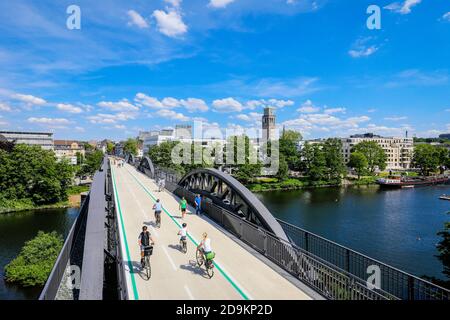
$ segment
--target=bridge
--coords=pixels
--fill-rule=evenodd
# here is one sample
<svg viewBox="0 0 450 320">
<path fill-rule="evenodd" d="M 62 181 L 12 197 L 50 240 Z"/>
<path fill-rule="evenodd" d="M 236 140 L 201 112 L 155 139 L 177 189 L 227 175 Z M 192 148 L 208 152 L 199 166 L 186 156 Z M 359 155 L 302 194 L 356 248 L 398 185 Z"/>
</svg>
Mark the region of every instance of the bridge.
<svg viewBox="0 0 450 320">
<path fill-rule="evenodd" d="M 79 216 L 72 228 L 39 299 L 184 299 L 292 299 L 301 300 L 324 299 L 385 300 L 449 300 L 450 292 L 440 287 L 297 227 L 276 219 L 252 193 L 231 176 L 216 169 L 197 169 L 182 176 L 154 165 L 148 156 L 139 160 L 128 154 L 123 167 L 116 166 L 113 158 L 105 157 L 101 168 L 95 175 L 89 194 L 83 202 Z M 152 275 L 148 280 L 144 277 L 139 263 L 140 255 L 137 239 L 143 225 L 147 225 L 156 243 L 151 257 Z M 212 240 L 212 248 L 216 252 L 214 277 L 209 279 L 204 268 L 197 267 L 195 259 L 195 250 L 204 231 Z M 188 224 L 188 250 L 185 255 L 179 250 L 177 233 L 184 221 Z M 162 224 L 160 228 L 155 227 L 152 206 L 158 198 L 163 205 Z M 187 216 L 182 221 L 178 203 L 182 196 L 190 203 Z M 202 196 L 202 215 L 197 216 L 192 206 L 196 193 Z M 165 179 L 165 189 L 159 193 L 156 182 L 160 177 Z M 378 286 L 367 280 L 375 272 L 379 278 Z"/>
</svg>

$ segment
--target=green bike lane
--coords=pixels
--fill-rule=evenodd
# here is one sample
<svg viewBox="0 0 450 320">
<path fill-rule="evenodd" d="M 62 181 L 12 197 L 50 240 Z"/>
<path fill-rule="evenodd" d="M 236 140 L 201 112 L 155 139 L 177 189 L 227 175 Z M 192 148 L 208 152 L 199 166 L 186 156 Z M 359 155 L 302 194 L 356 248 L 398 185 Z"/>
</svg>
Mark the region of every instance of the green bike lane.
<svg viewBox="0 0 450 320">
<path fill-rule="evenodd" d="M 126 264 L 132 266 L 128 279 L 129 287 L 129 292 L 133 292 L 133 282 L 139 299 L 279 299 L 310 299 L 307 295 L 284 278 L 240 246 L 231 239 L 219 228 L 205 219 L 189 213 L 183 221 L 179 212 L 178 198 L 166 191 L 158 192 L 155 182 L 128 165 L 123 168 L 113 168 L 116 188 L 121 205 L 123 228 L 127 238 L 129 253 L 132 261 Z M 137 238 L 143 224 L 148 225 L 156 242 L 154 253 L 151 258 L 152 268 L 152 277 L 148 282 L 139 275 L 139 249 L 137 245 Z M 208 278 L 204 269 L 195 265 L 195 246 L 198 242 L 203 232 L 207 232 L 212 240 L 213 251 L 217 252 L 215 274 L 212 280 Z M 184 254 L 179 251 L 177 233 L 182 222 L 188 223 L 189 236 L 188 247 L 188 253 Z M 162 225 L 160 229 L 153 227 L 154 217 L 152 207 L 156 198 L 160 198 L 164 209 L 162 216 Z M 191 206 L 189 211 L 194 212 Z"/>
</svg>

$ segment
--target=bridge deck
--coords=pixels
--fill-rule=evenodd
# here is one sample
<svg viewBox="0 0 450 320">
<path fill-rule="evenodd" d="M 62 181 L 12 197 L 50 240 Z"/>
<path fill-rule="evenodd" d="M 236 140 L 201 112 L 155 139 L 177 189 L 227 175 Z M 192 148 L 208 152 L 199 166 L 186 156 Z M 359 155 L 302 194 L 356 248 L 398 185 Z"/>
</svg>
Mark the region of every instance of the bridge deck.
<svg viewBox="0 0 450 320">
<path fill-rule="evenodd" d="M 177 233 L 182 222 L 177 197 L 165 191 L 159 193 L 153 180 L 135 170 L 132 166 L 126 164 L 122 169 L 112 165 L 113 181 L 121 231 L 122 252 L 125 262 L 128 290 L 130 299 L 269 299 L 311 299 L 306 294 L 227 236 L 223 231 L 204 218 L 196 216 L 193 212 L 193 208 L 189 207 L 188 213 L 184 221 L 188 224 L 188 230 L 191 237 L 188 241 L 188 251 L 186 255 L 179 251 Z M 139 263 L 140 255 L 137 239 L 143 225 L 147 225 L 156 242 L 151 260 L 152 276 L 148 281 L 141 276 Z M 195 263 L 195 248 L 203 232 L 207 232 L 211 239 L 212 248 L 216 253 L 216 266 L 214 278 L 209 279 L 204 268 L 199 268 Z M 165 210 L 162 214 L 162 225 L 160 229 L 155 227 L 152 207 L 156 198 L 160 198 Z"/>
</svg>

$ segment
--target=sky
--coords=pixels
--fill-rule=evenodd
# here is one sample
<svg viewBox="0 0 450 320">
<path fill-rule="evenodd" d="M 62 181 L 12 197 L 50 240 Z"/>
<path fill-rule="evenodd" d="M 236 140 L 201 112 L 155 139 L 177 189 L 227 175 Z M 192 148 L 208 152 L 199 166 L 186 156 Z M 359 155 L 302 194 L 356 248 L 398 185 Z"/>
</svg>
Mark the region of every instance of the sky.
<svg viewBox="0 0 450 320">
<path fill-rule="evenodd" d="M 88 140 L 108 138 L 116 140 L 137 136 L 139 131 L 167 128 L 202 120 L 205 127 L 234 128 L 242 130 L 259 126 L 264 107 L 274 107 L 278 125 L 300 131 L 305 139 L 348 136 L 352 134 L 370 132 L 386 136 L 404 136 L 406 131 L 412 136 L 431 137 L 450 132 L 450 1 L 446 0 L 129 0 L 79 0 L 61 1 L 0 0 L 0 130 L 54 131 L 55 138 Z M 380 9 L 381 29 L 369 29 L 367 24 L 369 5 L 377 5 Z M 72 13 L 66 10 L 71 4 L 80 7 L 80 29 L 68 29 L 67 22 Z"/>
</svg>

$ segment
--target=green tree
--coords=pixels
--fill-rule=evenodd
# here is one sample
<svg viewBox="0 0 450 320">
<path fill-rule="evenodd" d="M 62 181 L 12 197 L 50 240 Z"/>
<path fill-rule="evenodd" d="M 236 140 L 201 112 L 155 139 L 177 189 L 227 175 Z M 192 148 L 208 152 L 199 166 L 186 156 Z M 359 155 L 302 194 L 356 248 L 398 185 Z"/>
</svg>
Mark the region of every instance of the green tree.
<svg viewBox="0 0 450 320">
<path fill-rule="evenodd" d="M 95 172 L 100 169 L 101 164 L 103 160 L 104 155 L 101 150 L 96 150 L 93 152 L 87 153 L 86 156 L 85 160 L 78 175 L 80 176 L 83 175 L 94 175 Z"/>
<path fill-rule="evenodd" d="M 234 164 L 227 163 L 227 166 L 231 166 L 233 168 L 232 172 L 235 177 L 240 181 L 245 184 L 250 182 L 254 180 L 254 178 L 261 175 L 262 163 L 257 159 L 255 147 L 251 143 L 249 137 L 245 135 L 241 136 L 232 136 L 228 138 L 228 141 L 224 151 L 225 158 L 227 153 L 227 148 L 233 147 L 233 160 Z M 240 154 L 244 155 L 240 158 Z"/>
<path fill-rule="evenodd" d="M 126 153 L 131 154 L 135 156 L 138 154 L 138 142 L 136 139 L 130 138 L 126 140 L 123 147 L 123 151 Z"/>
<path fill-rule="evenodd" d="M 279 159 L 279 166 L 278 171 L 276 176 L 279 180 L 283 181 L 287 179 L 289 175 L 289 167 L 284 155 L 282 154 L 280 154 Z"/>
<path fill-rule="evenodd" d="M 67 199 L 66 191 L 71 182 L 73 174 L 73 168 L 65 161 L 58 162 L 52 151 L 44 150 L 37 146 L 29 146 L 22 144 L 17 144 L 10 153 L 0 149 L 0 193 L 2 197 L 11 200 L 31 199 L 36 205 L 55 203 Z"/>
<path fill-rule="evenodd" d="M 441 162 L 439 150 L 435 146 L 427 144 L 420 144 L 415 146 L 414 151 L 412 162 L 415 167 L 420 169 L 422 174 L 427 176 L 431 173 L 436 171 Z"/>
<path fill-rule="evenodd" d="M 25 243 L 25 244 L 18 256 L 5 267 L 5 278 L 7 282 L 17 283 L 23 286 L 40 286 L 44 285 L 63 246 L 63 238 L 55 232 L 50 233 L 46 233 L 39 231 L 37 236 L 33 239 Z"/>
<path fill-rule="evenodd" d="M 362 141 L 353 148 L 352 152 L 358 152 L 362 153 L 366 157 L 368 164 L 368 170 L 370 174 L 374 174 L 377 167 L 381 170 L 383 170 L 386 168 L 386 164 L 387 158 L 385 153 L 383 149 L 374 141 Z"/>
<path fill-rule="evenodd" d="M 368 162 L 367 159 L 363 153 L 357 151 L 352 153 L 351 152 L 349 164 L 348 165 L 352 168 L 354 168 L 358 175 L 358 180 L 360 179 L 361 175 L 364 175 L 367 171 L 368 166 Z"/>
<path fill-rule="evenodd" d="M 107 153 L 109 154 L 113 154 L 114 148 L 115 147 L 114 143 L 110 142 L 112 141 L 107 141 L 106 144 Z"/>
<path fill-rule="evenodd" d="M 341 178 L 346 174 L 346 168 L 343 157 L 342 152 L 342 140 L 335 138 L 331 138 L 326 140 L 323 146 L 323 150 L 325 157 L 327 170 L 327 175 L 329 180 L 339 183 L 341 182 Z"/>
<path fill-rule="evenodd" d="M 284 156 L 284 160 L 287 164 L 289 168 L 293 170 L 297 167 L 299 159 L 298 143 L 301 141 L 302 137 L 300 133 L 296 131 L 292 130 L 285 130 L 282 134 L 279 140 L 279 153 Z"/>
<path fill-rule="evenodd" d="M 301 167 L 308 177 L 313 181 L 317 181 L 324 180 L 327 174 L 326 159 L 325 154 L 323 150 L 323 146 L 319 144 L 315 144 L 305 143 L 305 144 L 301 153 L 302 159 L 301 163 Z"/>
</svg>

